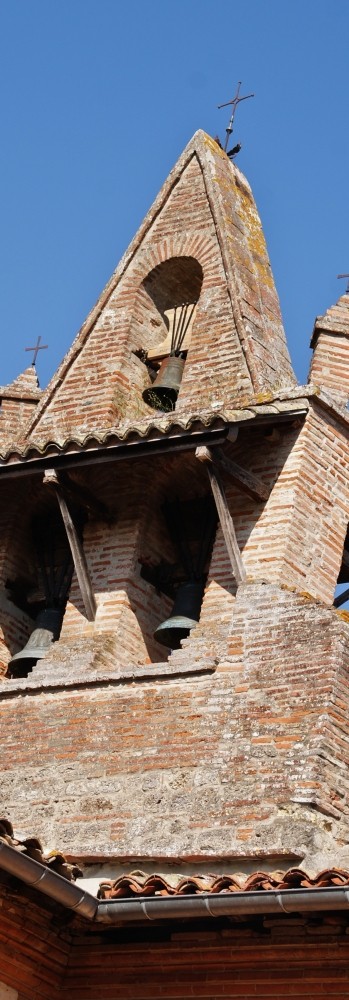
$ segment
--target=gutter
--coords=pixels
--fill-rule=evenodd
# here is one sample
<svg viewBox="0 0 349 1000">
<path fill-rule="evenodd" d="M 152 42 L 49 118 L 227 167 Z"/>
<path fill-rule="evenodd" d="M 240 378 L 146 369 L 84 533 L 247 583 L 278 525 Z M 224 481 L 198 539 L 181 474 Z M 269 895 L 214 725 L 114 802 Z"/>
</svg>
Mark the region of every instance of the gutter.
<svg viewBox="0 0 349 1000">
<path fill-rule="evenodd" d="M 147 897 L 99 901 L 93 896 L 68 880 L 10 846 L 0 839 L 0 868 L 35 889 L 53 899 L 58 903 L 88 920 L 115 926 L 122 924 L 143 923 L 150 921 L 200 919 L 247 915 L 314 913 L 349 909 L 349 888 L 340 887 L 276 890 L 224 893 L 201 893 L 195 896 Z"/>
<path fill-rule="evenodd" d="M 226 893 L 203 893 L 193 896 L 157 897 L 148 897 L 99 902 L 96 917 L 97 922 L 111 925 L 158 920 L 168 920 L 248 915 L 307 913 L 318 913 L 323 911 L 349 909 L 349 887 L 324 888 L 254 891 Z"/>
<path fill-rule="evenodd" d="M 88 919 L 93 920 L 96 915 L 98 903 L 97 899 L 74 884 L 16 849 L 8 845 L 0 838 L 0 868 L 19 879 L 31 887 L 48 896 L 63 906 Z"/>
</svg>

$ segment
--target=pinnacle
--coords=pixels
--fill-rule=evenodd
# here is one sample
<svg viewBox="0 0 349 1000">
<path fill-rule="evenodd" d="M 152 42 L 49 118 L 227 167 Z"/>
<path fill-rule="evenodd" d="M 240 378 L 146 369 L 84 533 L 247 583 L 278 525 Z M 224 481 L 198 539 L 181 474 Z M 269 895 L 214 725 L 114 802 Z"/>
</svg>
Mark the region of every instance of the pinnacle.
<svg viewBox="0 0 349 1000">
<path fill-rule="evenodd" d="M 313 331 L 311 346 L 314 344 L 314 338 L 321 330 L 330 333 L 349 334 L 349 294 L 343 293 L 335 304 L 328 308 L 324 315 L 316 318 Z"/>
<path fill-rule="evenodd" d="M 14 393 L 17 396 L 25 396 L 32 395 L 36 398 L 41 392 L 35 365 L 31 364 L 10 383 L 5 386 L 1 391 L 2 395 Z"/>
</svg>

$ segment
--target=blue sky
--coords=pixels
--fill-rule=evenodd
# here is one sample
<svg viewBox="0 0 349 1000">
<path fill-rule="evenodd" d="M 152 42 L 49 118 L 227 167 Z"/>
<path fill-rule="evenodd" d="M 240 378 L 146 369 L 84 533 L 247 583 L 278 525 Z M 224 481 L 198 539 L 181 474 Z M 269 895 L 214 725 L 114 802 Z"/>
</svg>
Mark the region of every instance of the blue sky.
<svg viewBox="0 0 349 1000">
<path fill-rule="evenodd" d="M 313 321 L 345 291 L 345 283 L 335 279 L 338 272 L 349 271 L 348 221 L 349 205 L 348 178 L 349 0 L 146 0 L 0 0 L 1 229 L 0 260 L 2 343 L 0 385 L 11 381 L 29 362 L 23 349 L 41 335 L 50 348 L 39 355 L 37 368 L 42 386 L 47 383 L 139 225 L 171 167 L 197 127 L 224 138 L 228 110 L 218 111 L 216 106 L 234 95 L 238 79 L 243 81 L 242 93 L 254 92 L 256 96 L 238 107 L 233 139 L 244 144 L 237 162 L 251 183 L 262 218 L 293 361 L 300 381 L 306 378 Z"/>
</svg>

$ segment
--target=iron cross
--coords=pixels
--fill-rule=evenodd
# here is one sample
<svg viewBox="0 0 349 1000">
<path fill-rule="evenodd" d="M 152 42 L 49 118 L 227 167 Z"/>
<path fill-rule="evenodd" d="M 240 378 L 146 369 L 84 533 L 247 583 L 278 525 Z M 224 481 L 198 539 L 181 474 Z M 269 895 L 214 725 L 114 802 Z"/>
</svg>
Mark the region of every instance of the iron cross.
<svg viewBox="0 0 349 1000">
<path fill-rule="evenodd" d="M 33 351 L 34 353 L 33 359 L 32 361 L 32 365 L 35 365 L 36 360 L 39 350 L 43 349 L 47 349 L 48 345 L 42 345 L 40 344 L 41 340 L 41 336 L 38 336 L 37 344 L 33 347 L 27 347 L 26 346 L 25 351 Z"/>
<path fill-rule="evenodd" d="M 339 279 L 345 278 L 348 279 L 346 290 L 345 294 L 349 294 L 349 273 L 345 273 L 347 274 L 338 274 L 337 277 Z"/>
<path fill-rule="evenodd" d="M 241 82 L 239 80 L 236 93 L 233 99 L 225 103 L 218 106 L 218 109 L 231 105 L 232 107 L 232 112 L 228 127 L 226 129 L 226 140 L 224 148 L 227 152 L 227 147 L 230 136 L 233 130 L 233 126 L 234 120 L 235 115 L 238 104 L 242 101 L 250 98 L 254 96 L 254 93 L 244 96 L 240 97 L 239 94 L 240 92 Z"/>
</svg>

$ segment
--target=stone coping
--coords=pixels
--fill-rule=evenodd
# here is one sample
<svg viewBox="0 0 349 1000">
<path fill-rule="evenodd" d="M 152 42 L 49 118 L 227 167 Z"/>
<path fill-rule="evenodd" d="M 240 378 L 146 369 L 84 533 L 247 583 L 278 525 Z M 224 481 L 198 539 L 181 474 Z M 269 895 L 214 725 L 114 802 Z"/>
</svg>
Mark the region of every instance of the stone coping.
<svg viewBox="0 0 349 1000">
<path fill-rule="evenodd" d="M 174 679 L 213 673 L 217 670 L 217 661 L 211 658 L 206 661 L 202 661 L 191 664 L 170 665 L 166 662 L 146 665 L 138 667 L 127 667 L 112 671 L 94 671 L 84 675 L 78 672 L 41 676 L 18 679 L 5 679 L 0 687 L 0 700 L 20 695 L 39 693 L 44 690 L 51 691 L 78 689 L 90 687 L 112 686 Z"/>
</svg>

